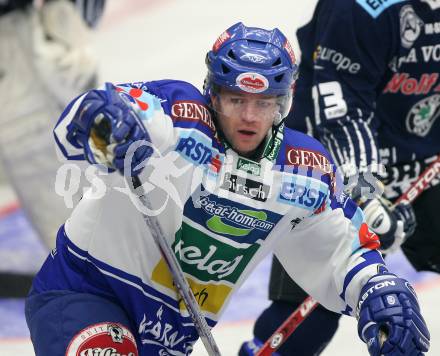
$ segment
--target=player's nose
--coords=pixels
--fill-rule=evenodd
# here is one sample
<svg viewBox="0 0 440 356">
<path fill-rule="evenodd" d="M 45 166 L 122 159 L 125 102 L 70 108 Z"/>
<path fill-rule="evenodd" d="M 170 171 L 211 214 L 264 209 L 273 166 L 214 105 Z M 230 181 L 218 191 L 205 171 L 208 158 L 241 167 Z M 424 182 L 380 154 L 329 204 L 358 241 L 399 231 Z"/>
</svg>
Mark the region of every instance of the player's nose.
<svg viewBox="0 0 440 356">
<path fill-rule="evenodd" d="M 252 122 L 258 119 L 258 110 L 255 104 L 255 103 L 250 102 L 246 102 L 241 108 L 240 116 L 242 120 L 248 122 Z"/>
</svg>

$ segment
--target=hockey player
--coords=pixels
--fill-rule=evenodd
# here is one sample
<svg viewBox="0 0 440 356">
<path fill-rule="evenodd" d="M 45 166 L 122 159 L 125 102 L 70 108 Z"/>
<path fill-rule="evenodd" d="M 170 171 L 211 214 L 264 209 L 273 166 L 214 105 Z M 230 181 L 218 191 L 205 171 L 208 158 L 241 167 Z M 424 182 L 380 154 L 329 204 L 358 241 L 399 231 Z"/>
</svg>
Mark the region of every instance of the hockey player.
<svg viewBox="0 0 440 356">
<path fill-rule="evenodd" d="M 165 80 L 118 85 L 107 83 L 104 87 L 84 93 L 67 106 L 55 129 L 55 137 L 60 149 L 68 159 L 84 159 L 123 173 L 125 178 L 116 173 L 96 177 L 107 184 L 105 194 L 95 189 L 86 194 L 58 233 L 57 244 L 38 274 L 26 304 L 26 317 L 36 355 L 87 354 L 104 350 L 129 355 L 189 355 L 198 336 L 191 320 L 174 287 L 172 278 L 139 211 L 146 207 L 133 204 L 124 181 L 134 173 L 142 183 L 136 193 L 145 195 L 151 204 L 149 213 L 155 215 L 182 268 L 209 326 L 216 324 L 231 296 L 265 255 L 273 251 L 292 277 L 322 304 L 334 311 L 358 316 L 361 335 L 372 353 L 377 354 L 381 348 L 378 338 L 380 328 L 385 328 L 388 339 L 382 352 L 387 354 L 401 348 L 425 353 L 429 347 L 429 335 L 414 292 L 408 282 L 388 272 L 378 250 L 378 238 L 365 224 L 362 212 L 348 197 L 338 193 L 334 166 L 328 153 L 318 141 L 306 135 L 283 127 L 282 121 L 290 109 L 296 64 L 290 44 L 278 28 L 270 31 L 237 23 L 221 34 L 205 58 L 208 69 L 203 95 L 188 82 Z M 154 182 L 163 176 L 164 185 L 154 186 Z"/>
<path fill-rule="evenodd" d="M 440 151 L 440 92 L 439 63 L 440 5 L 438 1 L 422 0 L 388 2 L 344 0 L 320 0 L 317 5 L 312 21 L 298 30 L 297 35 L 302 53 L 293 111 L 286 121 L 288 126 L 313 135 L 322 141 L 345 174 L 353 182 L 357 182 L 353 192 L 354 199 L 360 197 L 359 191 L 365 183 L 364 172 L 378 174 L 377 163 L 385 164 L 387 175 L 381 178 L 386 185 L 383 197 L 371 197 L 360 202 L 366 215 L 367 222 L 380 237 L 383 251 L 387 253 L 395 249 L 409 236 L 401 248 L 415 269 L 440 272 L 440 226 L 435 209 L 440 199 L 440 185 L 432 187 L 414 202 L 417 227 L 414 234 L 415 220 L 410 209 L 405 204 L 390 212 L 386 198 L 393 201 L 403 193 Z M 256 319 L 253 344 L 266 340 L 281 323 L 294 311 L 307 295 L 298 285 L 293 282 L 275 257 L 272 268 L 269 295 L 273 303 Z M 336 332 L 340 315 L 319 306 L 303 323 L 278 351 L 283 355 L 318 355 Z M 314 343 L 307 342 L 313 337 Z M 367 192 L 372 187 L 368 183 Z M 319 325 L 320 333 L 315 333 Z"/>
</svg>

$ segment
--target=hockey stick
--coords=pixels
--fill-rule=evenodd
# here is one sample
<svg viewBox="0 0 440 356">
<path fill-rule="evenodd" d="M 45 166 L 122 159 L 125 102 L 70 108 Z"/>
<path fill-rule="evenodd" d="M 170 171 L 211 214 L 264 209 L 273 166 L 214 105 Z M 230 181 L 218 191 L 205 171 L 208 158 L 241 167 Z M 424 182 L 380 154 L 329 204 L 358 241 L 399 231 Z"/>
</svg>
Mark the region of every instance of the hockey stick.
<svg viewBox="0 0 440 356">
<path fill-rule="evenodd" d="M 266 341 L 256 354 L 256 356 L 269 356 L 279 348 L 285 341 L 294 331 L 308 316 L 318 305 L 318 302 L 309 295 L 298 307 L 283 323 Z"/>
<path fill-rule="evenodd" d="M 309 295 L 298 307 L 269 338 L 257 352 L 256 356 L 269 356 L 278 349 L 293 332 L 317 306 L 318 302 L 312 299 Z M 440 155 L 438 155 L 435 161 L 433 161 L 411 185 L 397 200 L 394 204 L 394 206 L 404 201 L 411 203 L 423 192 L 436 177 L 440 175 Z M 380 336 L 381 343 L 385 342 L 387 337 L 385 333 L 381 332 Z"/>
<path fill-rule="evenodd" d="M 185 305 L 193 321 L 195 327 L 207 351 L 209 356 L 220 356 L 219 349 L 210 331 L 210 329 L 200 309 L 192 291 L 187 281 L 184 276 L 183 272 L 171 247 L 166 240 L 161 226 L 156 217 L 142 213 L 143 218 L 161 254 L 165 261 L 172 276 L 175 285 L 184 302 Z M 145 195 L 140 195 L 138 198 L 144 207 L 151 210 L 151 205 Z M 133 177 L 133 184 L 140 187 L 142 185 L 138 177 Z M 128 185 L 130 186 L 130 182 L 126 179 Z"/>
<path fill-rule="evenodd" d="M 395 205 L 405 201 L 405 202 L 412 203 L 430 184 L 440 173 L 440 153 L 434 162 L 433 161 L 411 185 L 397 200 L 394 204 Z"/>
</svg>

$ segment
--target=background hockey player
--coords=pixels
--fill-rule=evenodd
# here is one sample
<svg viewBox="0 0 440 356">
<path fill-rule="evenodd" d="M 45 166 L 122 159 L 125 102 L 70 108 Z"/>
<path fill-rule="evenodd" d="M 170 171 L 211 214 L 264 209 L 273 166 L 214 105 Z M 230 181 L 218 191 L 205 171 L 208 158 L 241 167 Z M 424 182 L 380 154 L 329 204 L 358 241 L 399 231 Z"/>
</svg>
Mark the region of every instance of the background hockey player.
<svg viewBox="0 0 440 356">
<path fill-rule="evenodd" d="M 96 86 L 97 61 L 90 48 L 91 36 L 89 26 L 95 25 L 102 13 L 105 0 L 58 0 L 35 2 L 28 0 L 0 1 L 0 88 L 2 93 L 0 103 L 2 109 L 0 117 L 0 155 L 3 171 L 13 186 L 23 208 L 42 239 L 49 248 L 54 248 L 56 232 L 59 226 L 71 212 L 65 205 L 63 200 L 55 194 L 55 179 L 59 161 L 55 153 L 55 146 L 50 133 L 54 125 L 54 118 L 60 114 L 71 98 L 86 90 Z M 26 159 L 31 146 L 32 159 Z"/>
<path fill-rule="evenodd" d="M 97 62 L 90 48 L 90 32 L 87 26 L 94 26 L 101 16 L 105 0 L 58 0 L 33 2 L 32 0 L 15 0 L 13 1 L 0 1 L 0 95 L 0 176 L 4 175 L 13 187 L 23 209 L 39 236 L 48 248 L 54 248 L 57 228 L 67 218 L 71 211 L 55 191 L 55 178 L 59 163 L 51 133 L 55 119 L 73 96 L 95 86 Z M 12 274 L 4 271 L 0 276 L 0 296 L 14 297 L 27 295 L 33 275 Z"/>
<path fill-rule="evenodd" d="M 287 125 L 315 136 L 327 147 L 336 162 L 357 185 L 353 193 L 355 199 L 359 198 L 369 224 L 379 235 L 384 253 L 394 250 L 409 236 L 401 248 L 416 270 L 440 272 L 440 225 L 436 211 L 440 197 L 440 185 L 433 186 L 414 202 L 417 227 L 414 234 L 415 223 L 412 211 L 403 205 L 390 212 L 386 199 L 393 201 L 400 196 L 440 152 L 440 90 L 439 65 L 440 5 L 438 1 L 422 0 L 385 2 L 367 1 L 321 0 L 317 5 L 312 21 L 298 30 L 297 35 L 302 52 L 293 111 L 287 121 Z M 278 261 L 274 259 L 271 274 L 269 296 L 273 302 L 259 317 L 254 328 L 255 339 L 265 341 L 308 295 L 291 280 Z M 303 323 L 279 350 L 280 354 L 311 355 L 322 351 L 336 331 L 340 315 L 319 306 Z M 383 197 L 365 200 L 359 193 L 362 186 L 366 184 L 362 174 L 366 172 L 377 174 L 377 163 L 385 164 L 387 175 L 381 178 L 386 185 Z M 371 180 L 366 189 L 371 190 Z"/>
<path fill-rule="evenodd" d="M 393 344 L 387 345 L 390 350 L 402 347 L 423 352 L 429 349 L 429 335 L 414 292 L 406 281 L 388 272 L 378 250 L 378 238 L 365 224 L 361 210 L 347 197 L 337 192 L 336 177 L 330 156 L 319 142 L 304 134 L 284 128 L 282 121 L 290 109 L 296 66 L 292 49 L 285 36 L 277 29 L 269 31 L 237 23 L 222 33 L 206 56 L 207 72 L 204 95 L 188 83 L 176 80 L 165 80 L 118 85 L 107 83 L 104 87 L 84 93 L 67 106 L 55 129 L 56 141 L 67 159 L 82 159 L 124 173 L 126 179 L 135 173 L 143 185 L 136 190 L 150 201 L 149 213 L 155 215 L 182 268 L 209 326 L 216 324 L 232 295 L 262 258 L 273 250 L 293 278 L 326 307 L 334 311 L 360 315 L 359 325 L 371 350 L 379 350 L 379 326 L 385 328 Z M 94 189 L 85 194 L 58 233 L 56 249 L 50 254 L 36 278 L 26 305 L 26 317 L 36 355 L 76 354 L 103 350 L 134 355 L 189 354 L 198 336 L 194 326 L 175 288 L 170 274 L 139 211 L 143 206 L 133 204 L 122 175 L 96 176 L 97 187 L 105 182 L 105 191 Z M 163 185 L 154 186 L 157 177 L 163 177 Z M 408 337 L 399 339 L 401 331 Z"/>
</svg>

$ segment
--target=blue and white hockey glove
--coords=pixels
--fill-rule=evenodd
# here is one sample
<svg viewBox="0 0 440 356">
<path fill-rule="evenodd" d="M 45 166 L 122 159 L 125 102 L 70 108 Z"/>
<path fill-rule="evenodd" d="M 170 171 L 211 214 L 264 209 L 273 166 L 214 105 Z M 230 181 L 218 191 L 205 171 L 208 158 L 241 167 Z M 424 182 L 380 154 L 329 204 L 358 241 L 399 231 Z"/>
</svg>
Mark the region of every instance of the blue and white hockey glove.
<svg viewBox="0 0 440 356">
<path fill-rule="evenodd" d="M 400 203 L 391 211 L 391 202 L 383 198 L 373 198 L 375 199 L 368 200 L 360 205 L 364 212 L 366 221 L 369 226 L 379 237 L 381 244 L 381 251 L 385 253 L 393 252 L 395 250 L 410 236 L 414 233 L 416 226 L 416 219 L 415 214 L 411 205 L 407 203 Z"/>
<path fill-rule="evenodd" d="M 126 98 L 124 93 L 119 93 L 112 84 L 106 83 L 105 90 L 93 90 L 87 93 L 76 113 L 74 118 L 68 126 L 67 140 L 76 147 L 82 147 L 86 158 L 90 163 L 104 165 L 111 171 L 117 170 L 123 174 L 130 174 L 124 171 L 124 158 L 130 146 L 137 142 L 151 142 L 148 133 L 143 124 Z M 131 159 L 131 166 L 130 175 L 134 176 L 139 174 L 142 168 L 138 168 L 147 158 L 151 156 L 152 150 L 151 146 L 145 144 L 137 148 Z"/>
<path fill-rule="evenodd" d="M 370 355 L 377 356 L 381 355 L 390 356 L 419 356 L 428 351 L 430 344 L 430 335 L 425 322 L 421 314 L 416 294 L 409 282 L 387 272 L 373 277 L 366 283 L 361 292 L 357 310 L 358 328 L 358 333 L 360 337 L 367 345 Z"/>
</svg>

